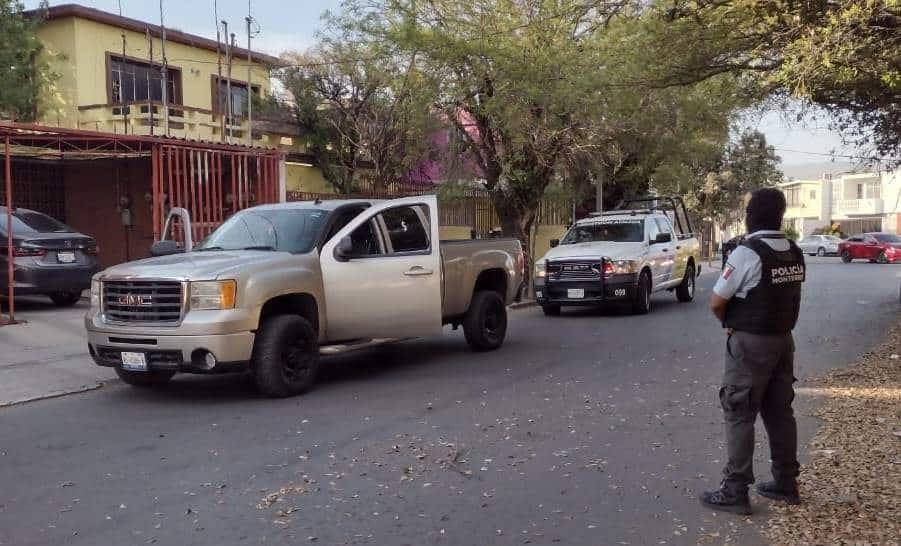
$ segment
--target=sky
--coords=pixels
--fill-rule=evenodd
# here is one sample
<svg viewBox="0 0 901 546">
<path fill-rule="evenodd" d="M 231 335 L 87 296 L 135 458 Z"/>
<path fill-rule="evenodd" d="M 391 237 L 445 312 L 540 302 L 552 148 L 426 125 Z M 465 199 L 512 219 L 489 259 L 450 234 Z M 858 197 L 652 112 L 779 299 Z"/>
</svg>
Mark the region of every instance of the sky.
<svg viewBox="0 0 901 546">
<path fill-rule="evenodd" d="M 337 11 L 342 0 L 218 0 L 218 20 L 227 20 L 238 36 L 238 41 L 243 47 L 246 42 L 244 19 L 248 11 L 248 5 L 261 30 L 253 42 L 253 49 L 275 55 L 288 50 L 302 50 L 314 43 L 322 14 L 326 10 Z M 853 155 L 855 150 L 842 146 L 840 135 L 829 129 L 824 115 L 810 116 L 806 122 L 796 122 L 794 112 L 770 112 L 747 117 L 741 124 L 762 131 L 782 159 L 782 168 L 786 176 L 798 178 L 815 178 L 826 172 L 839 172 L 852 170 L 854 166 L 846 159 L 831 160 L 829 153 Z M 178 2 L 164 0 L 165 26 L 215 39 L 214 0 L 183 0 Z M 158 24 L 160 20 L 159 2 L 154 0 L 121 0 L 122 15 Z M 119 11 L 120 0 L 80 0 L 80 4 L 115 13 Z M 37 7 L 39 0 L 24 0 L 27 9 Z M 51 6 L 70 2 L 53 0 Z"/>
</svg>

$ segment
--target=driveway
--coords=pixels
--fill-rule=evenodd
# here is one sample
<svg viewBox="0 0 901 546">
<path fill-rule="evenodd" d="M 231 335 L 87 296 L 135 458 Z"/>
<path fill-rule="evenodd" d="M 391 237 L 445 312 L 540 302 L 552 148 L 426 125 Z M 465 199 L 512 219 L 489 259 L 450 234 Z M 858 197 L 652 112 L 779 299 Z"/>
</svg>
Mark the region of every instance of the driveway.
<svg viewBox="0 0 901 546">
<path fill-rule="evenodd" d="M 258 397 L 244 377 L 179 377 L 166 389 L 146 391 L 115 384 L 93 392 L 0 409 L 0 544 L 298 544 L 671 544 L 722 543 L 726 534 L 743 532 L 742 545 L 758 540 L 743 527 L 744 519 L 712 514 L 697 505 L 698 490 L 717 484 L 724 455 L 717 394 L 725 339 L 705 307 L 713 276 L 701 278 L 697 302 L 679 305 L 671 294 L 658 295 L 648 317 L 583 309 L 550 319 L 534 308 L 513 312 L 507 344 L 498 353 L 469 353 L 459 332 L 327 360 L 319 388 L 297 399 L 271 400 Z M 803 380 L 848 362 L 875 344 L 898 314 L 898 267 L 840 263 L 834 259 L 812 259 L 797 340 L 797 374 Z M 804 418 L 802 444 L 814 431 L 814 421 Z M 766 477 L 765 450 L 758 450 L 758 474 Z M 764 513 L 766 503 L 757 497 L 751 501 Z"/>
</svg>

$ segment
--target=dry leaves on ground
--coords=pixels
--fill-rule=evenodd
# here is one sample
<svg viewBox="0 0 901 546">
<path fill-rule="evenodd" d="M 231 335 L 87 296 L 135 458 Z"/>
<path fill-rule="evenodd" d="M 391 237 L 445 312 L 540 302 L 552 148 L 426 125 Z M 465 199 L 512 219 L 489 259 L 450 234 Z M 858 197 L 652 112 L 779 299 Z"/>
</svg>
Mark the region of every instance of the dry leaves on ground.
<svg viewBox="0 0 901 546">
<path fill-rule="evenodd" d="M 824 421 L 812 443 L 809 463 L 803 468 L 800 483 L 804 503 L 799 506 L 774 505 L 773 516 L 762 532 L 775 545 L 865 545 L 899 545 L 901 538 L 901 361 L 897 356 L 901 349 L 901 324 L 897 324 L 885 343 L 863 357 L 849 369 L 830 374 L 808 389 L 797 389 L 802 393 L 816 395 L 818 407 L 814 414 Z"/>
</svg>

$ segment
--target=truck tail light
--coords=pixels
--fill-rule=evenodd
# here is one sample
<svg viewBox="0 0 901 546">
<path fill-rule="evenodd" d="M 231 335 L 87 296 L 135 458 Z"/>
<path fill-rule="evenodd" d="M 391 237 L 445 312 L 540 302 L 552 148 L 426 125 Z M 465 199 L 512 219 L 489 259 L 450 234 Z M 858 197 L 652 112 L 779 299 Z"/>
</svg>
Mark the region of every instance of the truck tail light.
<svg viewBox="0 0 901 546">
<path fill-rule="evenodd" d="M 13 252 L 14 257 L 38 257 L 43 256 L 47 253 L 46 249 L 38 248 L 14 247 Z"/>
<path fill-rule="evenodd" d="M 95 256 L 99 254 L 99 247 L 95 244 L 90 244 L 83 248 L 84 253 L 90 255 Z"/>
</svg>

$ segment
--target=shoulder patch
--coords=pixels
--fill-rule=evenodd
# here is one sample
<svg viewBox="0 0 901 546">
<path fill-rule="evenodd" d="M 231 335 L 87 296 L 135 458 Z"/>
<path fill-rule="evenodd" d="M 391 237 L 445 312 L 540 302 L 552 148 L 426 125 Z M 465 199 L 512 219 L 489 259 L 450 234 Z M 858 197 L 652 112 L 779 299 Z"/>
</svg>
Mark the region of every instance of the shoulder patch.
<svg viewBox="0 0 901 546">
<path fill-rule="evenodd" d="M 725 269 L 723 270 L 722 277 L 725 280 L 729 280 L 735 269 L 732 265 L 727 265 Z"/>
</svg>

